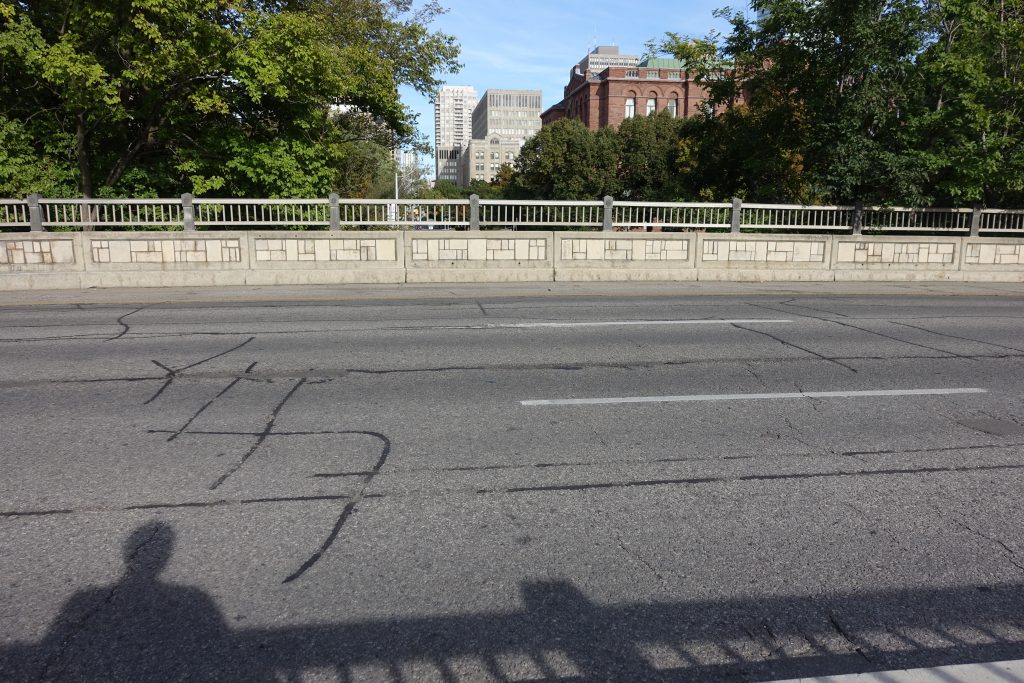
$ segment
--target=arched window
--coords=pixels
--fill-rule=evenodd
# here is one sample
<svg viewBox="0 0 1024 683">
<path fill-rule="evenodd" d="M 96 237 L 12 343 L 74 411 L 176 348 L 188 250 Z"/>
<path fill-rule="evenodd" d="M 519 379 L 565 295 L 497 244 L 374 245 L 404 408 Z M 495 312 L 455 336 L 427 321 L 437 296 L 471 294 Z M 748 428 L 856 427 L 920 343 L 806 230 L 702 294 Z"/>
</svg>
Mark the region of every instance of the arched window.
<svg viewBox="0 0 1024 683">
<path fill-rule="evenodd" d="M 678 117 L 678 101 L 673 94 L 667 102 L 666 108 L 672 118 Z"/>
<path fill-rule="evenodd" d="M 627 97 L 625 101 L 625 118 L 631 118 L 635 117 L 636 113 L 636 101 L 634 97 Z"/>
<path fill-rule="evenodd" d="M 656 97 L 648 97 L 646 104 L 646 115 L 653 115 L 656 111 Z"/>
</svg>

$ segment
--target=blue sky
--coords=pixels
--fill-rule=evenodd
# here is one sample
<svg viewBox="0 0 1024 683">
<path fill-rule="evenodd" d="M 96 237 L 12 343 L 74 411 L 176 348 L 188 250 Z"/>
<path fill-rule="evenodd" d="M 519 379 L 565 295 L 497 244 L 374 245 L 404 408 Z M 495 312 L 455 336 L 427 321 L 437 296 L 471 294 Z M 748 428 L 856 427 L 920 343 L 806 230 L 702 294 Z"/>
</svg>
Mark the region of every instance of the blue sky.
<svg viewBox="0 0 1024 683">
<path fill-rule="evenodd" d="M 560 101 L 571 67 L 587 54 L 593 45 L 618 45 L 624 54 L 643 54 L 645 41 L 671 31 L 686 35 L 702 36 L 712 29 L 725 30 L 725 25 L 712 14 L 715 9 L 726 5 L 747 10 L 746 0 L 648 0 L 643 3 L 571 0 L 440 0 L 449 11 L 432 25 L 434 29 L 454 34 L 462 48 L 461 62 L 465 65 L 460 72 L 447 78 L 448 85 L 472 85 L 480 95 L 488 88 L 539 89 L 543 91 L 544 109 Z M 433 142 L 433 111 L 430 102 L 410 89 L 400 90 L 402 98 L 419 116 L 419 129 Z"/>
</svg>

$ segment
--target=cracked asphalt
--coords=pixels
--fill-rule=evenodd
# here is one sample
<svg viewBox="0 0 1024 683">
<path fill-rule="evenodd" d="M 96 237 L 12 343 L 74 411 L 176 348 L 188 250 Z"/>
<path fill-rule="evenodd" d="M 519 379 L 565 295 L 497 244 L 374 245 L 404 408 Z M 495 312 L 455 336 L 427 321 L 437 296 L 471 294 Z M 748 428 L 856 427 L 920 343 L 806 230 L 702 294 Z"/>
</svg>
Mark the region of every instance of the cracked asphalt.
<svg viewBox="0 0 1024 683">
<path fill-rule="evenodd" d="M 258 288 L 6 293 L 0 312 L 0 681 L 220 680 L 237 681 L 756 681 L 1024 658 L 1024 285 L 757 284 L 685 284 Z M 921 390 L 979 389 L 985 393 L 878 395 L 878 391 Z M 524 405 L 522 401 L 605 399 L 586 405 Z"/>
</svg>

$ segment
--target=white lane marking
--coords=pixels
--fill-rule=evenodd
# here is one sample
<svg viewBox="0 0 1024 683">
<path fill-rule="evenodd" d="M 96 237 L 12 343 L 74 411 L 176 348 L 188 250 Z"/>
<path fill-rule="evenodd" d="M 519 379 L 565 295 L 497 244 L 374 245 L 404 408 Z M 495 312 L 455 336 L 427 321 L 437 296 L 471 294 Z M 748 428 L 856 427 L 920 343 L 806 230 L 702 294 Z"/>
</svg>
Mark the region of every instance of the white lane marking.
<svg viewBox="0 0 1024 683">
<path fill-rule="evenodd" d="M 678 402 L 700 402 L 754 400 L 835 398 L 885 397 L 902 396 L 922 396 L 988 393 L 986 389 L 976 388 L 945 388 L 943 389 L 913 389 L 848 391 L 743 394 L 716 394 L 669 396 L 592 398 L 578 399 L 526 400 L 520 402 L 525 406 L 556 406 Z"/>
<path fill-rule="evenodd" d="M 1013 682 L 1024 683 L 1024 660 L 1005 661 L 977 664 L 951 665 L 938 667 L 855 674 L 836 675 L 820 677 L 793 679 L 773 683 L 1009 683 Z"/>
<path fill-rule="evenodd" d="M 460 330 L 487 330 L 549 328 L 609 328 L 635 326 L 660 325 L 765 325 L 779 323 L 793 323 L 793 321 L 782 321 L 774 318 L 768 319 L 735 319 L 735 321 L 713 321 L 709 318 L 704 321 L 603 321 L 591 323 L 495 323 L 487 325 L 471 325 L 449 329 Z"/>
</svg>

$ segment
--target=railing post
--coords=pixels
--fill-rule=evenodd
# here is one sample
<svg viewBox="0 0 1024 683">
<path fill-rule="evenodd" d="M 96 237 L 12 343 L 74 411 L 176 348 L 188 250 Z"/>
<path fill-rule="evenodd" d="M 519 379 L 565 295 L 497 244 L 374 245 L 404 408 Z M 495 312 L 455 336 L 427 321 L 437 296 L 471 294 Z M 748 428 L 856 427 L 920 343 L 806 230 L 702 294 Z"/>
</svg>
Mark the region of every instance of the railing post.
<svg viewBox="0 0 1024 683">
<path fill-rule="evenodd" d="M 186 231 L 195 231 L 195 216 L 193 202 L 194 196 L 190 193 L 186 193 L 181 196 L 183 223 L 183 229 Z"/>
<path fill-rule="evenodd" d="M 742 200 L 735 196 L 732 200 L 731 221 L 731 232 L 737 234 L 741 232 L 742 216 Z"/>
<path fill-rule="evenodd" d="M 30 230 L 34 232 L 45 230 L 42 223 L 42 213 L 40 205 L 40 195 L 37 193 L 28 194 L 27 200 L 29 221 L 30 225 Z"/>
<path fill-rule="evenodd" d="M 339 196 L 336 192 L 329 195 L 329 220 L 330 230 L 335 231 L 340 229 L 340 211 Z"/>
<path fill-rule="evenodd" d="M 982 215 L 982 210 L 981 206 L 977 204 L 973 206 L 970 234 L 971 237 L 977 237 L 980 235 L 980 231 Z"/>
<path fill-rule="evenodd" d="M 603 221 L 602 223 L 603 231 L 614 231 L 614 202 L 613 197 L 606 195 L 603 199 L 604 204 L 603 211 Z"/>
<path fill-rule="evenodd" d="M 857 201 L 854 205 L 851 223 L 852 233 L 854 235 L 861 235 L 863 230 L 863 222 L 864 206 L 862 201 Z"/>
<path fill-rule="evenodd" d="M 480 230 L 480 198 L 476 193 L 469 196 L 470 206 L 470 230 Z"/>
</svg>

